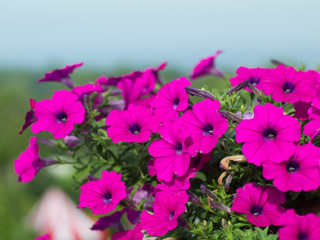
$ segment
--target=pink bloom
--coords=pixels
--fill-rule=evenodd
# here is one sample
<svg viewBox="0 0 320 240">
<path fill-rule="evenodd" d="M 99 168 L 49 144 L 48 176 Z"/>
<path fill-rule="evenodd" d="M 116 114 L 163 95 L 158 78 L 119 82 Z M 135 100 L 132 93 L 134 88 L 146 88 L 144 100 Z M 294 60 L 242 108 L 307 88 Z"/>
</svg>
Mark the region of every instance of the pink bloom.
<svg viewBox="0 0 320 240">
<path fill-rule="evenodd" d="M 181 191 L 175 194 L 171 194 L 164 192 L 157 192 L 153 206 L 154 214 L 150 214 L 144 210 L 141 217 L 141 225 L 142 229 L 146 230 L 149 235 L 156 236 L 161 236 L 165 234 L 169 231 L 177 227 L 178 222 L 177 220 L 180 215 L 185 212 L 185 205 L 188 201 L 188 196 L 185 191 Z"/>
<path fill-rule="evenodd" d="M 76 94 L 79 98 L 82 102 L 84 97 L 85 96 L 90 96 L 92 93 L 97 92 L 102 92 L 105 90 L 99 85 L 95 85 L 91 83 L 88 83 L 82 86 L 78 86 L 73 89 L 72 88 L 72 92 Z"/>
<path fill-rule="evenodd" d="M 74 69 L 78 68 L 83 65 L 83 63 L 80 63 L 72 65 L 67 65 L 63 68 L 61 69 L 57 69 L 49 73 L 46 73 L 44 78 L 37 81 L 37 83 L 51 81 L 60 82 L 70 88 L 74 88 L 74 84 L 72 80 L 69 75 L 72 73 L 73 73 Z"/>
<path fill-rule="evenodd" d="M 107 77 L 103 75 L 99 77 L 95 80 L 94 84 L 97 85 L 105 85 L 107 81 Z"/>
<path fill-rule="evenodd" d="M 181 127 L 181 122 L 177 120 L 175 123 L 167 122 L 167 124 L 159 129 L 159 132 L 162 138 L 154 141 L 149 146 L 148 150 L 151 156 L 155 157 L 154 165 L 157 175 L 161 179 L 168 182 L 172 179 L 174 174 L 179 176 L 183 176 L 187 171 L 189 167 L 190 158 L 194 152 L 190 152 L 189 148 L 192 143 L 192 139 L 189 134 L 186 128 Z"/>
<path fill-rule="evenodd" d="M 312 72 L 297 71 L 292 67 L 284 67 L 283 65 L 279 65 L 276 69 L 271 70 L 270 74 L 270 78 L 264 80 L 261 84 L 263 92 L 268 95 L 273 94 L 272 97 L 275 101 L 286 102 L 292 103 L 300 101 L 305 102 L 310 102 L 315 95 L 315 89 L 314 87 L 316 83 L 316 75 Z"/>
<path fill-rule="evenodd" d="M 119 211 L 121 212 L 116 212 L 110 215 L 103 217 L 99 218 L 97 222 L 91 227 L 91 230 L 97 230 L 102 231 L 109 227 L 113 228 L 118 231 L 124 231 L 124 228 L 121 222 L 121 219 L 125 211 Z"/>
<path fill-rule="evenodd" d="M 15 171 L 19 176 L 18 181 L 28 182 L 32 180 L 35 176 L 43 167 L 58 163 L 56 161 L 47 159 L 43 159 L 39 157 L 39 147 L 37 143 L 37 138 L 32 136 L 29 140 L 29 145 L 25 151 L 19 155 L 18 159 L 14 161 L 14 165 Z"/>
<path fill-rule="evenodd" d="M 262 68 L 251 68 L 241 67 L 236 70 L 237 75 L 231 78 L 230 81 L 231 85 L 234 86 L 235 86 L 243 82 L 248 80 L 250 84 L 251 84 L 260 90 L 261 88 L 261 82 L 269 76 L 269 73 L 270 69 Z M 246 90 L 252 92 L 247 86 L 245 89 Z"/>
<path fill-rule="evenodd" d="M 51 99 L 50 100 L 46 99 L 36 103 L 34 111 L 37 120 L 31 127 L 32 132 L 36 134 L 42 131 L 48 131 L 52 133 L 55 139 L 62 138 L 66 136 L 71 133 L 74 127 L 74 124 L 79 124 L 83 123 L 85 110 L 75 94 L 67 91 L 68 90 L 62 90 L 58 91 L 55 91 Z"/>
<path fill-rule="evenodd" d="M 116 86 L 122 90 L 122 95 L 125 102 L 124 110 L 126 110 L 130 104 L 141 105 L 148 107 L 150 103 L 153 99 L 154 98 L 153 96 L 150 100 L 147 95 L 154 89 L 156 82 L 155 76 L 152 74 L 151 70 L 146 70 L 141 76 L 136 78 L 135 81 L 132 80 L 128 78 L 123 78 Z"/>
<path fill-rule="evenodd" d="M 45 235 L 35 238 L 34 240 L 46 240 L 50 239 L 50 235 L 49 234 L 45 234 Z"/>
<path fill-rule="evenodd" d="M 280 240 L 316 240 L 320 239 L 320 218 L 316 216 L 316 215 L 312 213 L 302 216 L 297 215 L 293 209 L 288 209 L 286 213 L 282 215 L 280 221 L 283 222 L 283 227 L 278 230 Z"/>
<path fill-rule="evenodd" d="M 306 110 L 309 117 L 308 119 L 311 118 L 315 120 L 320 120 L 320 108 L 314 106 L 314 102 L 312 102 L 310 108 L 305 110 L 305 112 Z"/>
<path fill-rule="evenodd" d="M 312 120 L 309 122 L 304 126 L 303 133 L 311 138 L 312 141 L 319 135 L 320 131 L 320 120 Z"/>
<path fill-rule="evenodd" d="M 295 111 L 294 115 L 293 117 L 301 121 L 304 121 L 310 118 L 308 112 L 308 111 L 311 106 L 311 102 L 306 103 L 304 102 L 299 101 L 294 103 L 293 104 Z"/>
<path fill-rule="evenodd" d="M 106 125 L 110 126 L 107 130 L 108 136 L 112 139 L 115 144 L 121 141 L 128 142 L 138 142 L 140 143 L 148 141 L 152 132 L 157 132 L 159 127 L 159 121 L 153 116 L 152 109 L 147 109 L 146 107 L 140 106 L 130 105 L 128 109 L 124 111 L 120 111 L 116 109 L 111 111 L 106 119 Z"/>
<path fill-rule="evenodd" d="M 193 71 L 190 76 L 191 80 L 194 80 L 198 78 L 209 74 L 223 78 L 224 77 L 222 72 L 215 67 L 215 63 L 214 62 L 217 56 L 221 53 L 222 53 L 222 50 L 218 50 L 214 56 L 211 56 L 201 60 L 195 67 L 193 70 Z"/>
<path fill-rule="evenodd" d="M 218 138 L 223 136 L 223 134 L 227 131 L 228 127 L 228 121 L 218 112 L 220 108 L 220 104 L 218 100 L 213 101 L 209 99 L 207 99 L 195 104 L 193 107 L 193 111 L 189 110 L 184 113 L 181 117 L 184 126 L 191 131 L 191 135 L 193 139 L 194 143 L 190 148 L 195 151 L 202 153 L 210 153 L 218 142 Z"/>
<path fill-rule="evenodd" d="M 306 191 L 316 190 L 320 185 L 320 176 L 318 167 L 319 165 L 320 153 L 320 149 L 309 143 L 303 146 L 297 145 L 294 154 L 290 158 L 279 163 L 275 163 L 271 161 L 267 161 L 263 163 L 263 176 L 267 179 L 274 179 L 273 183 L 276 188 L 284 192 L 288 191 L 292 191 L 299 192 L 303 190 Z"/>
<path fill-rule="evenodd" d="M 202 154 L 198 153 L 196 156 L 191 158 L 190 160 L 190 164 L 189 168 L 192 169 L 194 169 L 196 171 L 200 171 L 206 163 L 207 163 L 211 160 L 212 156 L 212 152 L 210 152 L 206 154 Z"/>
<path fill-rule="evenodd" d="M 164 192 L 172 193 L 172 194 L 176 193 L 180 191 L 188 190 L 190 187 L 190 178 L 194 178 L 196 174 L 196 172 L 190 169 L 182 176 L 173 178 L 170 182 L 164 182 L 163 184 L 159 184 L 156 186 L 156 190 L 157 189 Z"/>
<path fill-rule="evenodd" d="M 135 82 L 137 78 L 140 78 L 144 73 L 146 71 L 150 71 L 151 72 L 153 76 L 159 84 L 162 84 L 162 81 L 160 77 L 159 76 L 159 71 L 161 71 L 165 69 L 166 65 L 166 63 L 162 63 L 160 66 L 155 69 L 153 67 L 145 69 L 145 71 L 135 71 L 129 74 L 123 75 L 124 76 L 112 77 L 109 78 L 105 81 L 102 80 L 102 79 L 98 82 L 101 84 L 107 85 L 117 86 L 118 83 L 124 79 L 129 79 L 133 81 L 131 82 Z"/>
<path fill-rule="evenodd" d="M 141 226 L 142 225 L 138 224 L 133 229 L 122 232 L 117 232 L 112 235 L 112 240 L 142 240 L 144 236 L 144 235 L 141 231 Z"/>
<path fill-rule="evenodd" d="M 156 98 L 151 102 L 151 106 L 155 108 L 155 114 L 161 116 L 164 122 L 169 119 L 174 119 L 178 117 L 178 112 L 186 110 L 189 104 L 188 101 L 188 95 L 186 91 L 185 92 L 185 87 L 189 86 L 192 83 L 185 78 L 186 77 L 181 77 L 170 82 L 166 84 L 159 90 L 158 90 Z"/>
<path fill-rule="evenodd" d="M 27 128 L 33 123 L 37 120 L 34 114 L 34 109 L 36 102 L 34 99 L 29 99 L 30 106 L 30 110 L 26 113 L 25 120 L 25 122 L 20 131 L 19 134 L 23 134 L 21 133 Z"/>
<path fill-rule="evenodd" d="M 288 115 L 283 115 L 283 109 L 274 106 L 268 102 L 265 106 L 257 105 L 254 109 L 254 119 L 244 119 L 235 127 L 236 135 L 236 142 L 245 142 L 241 150 L 249 162 L 254 164 L 260 166 L 262 162 L 268 160 L 276 162 L 280 162 L 290 157 L 295 150 L 295 145 L 300 139 L 301 132 L 300 123 L 292 117 Z"/>
<path fill-rule="evenodd" d="M 117 174 L 115 171 L 109 172 L 106 170 L 102 172 L 101 178 L 95 181 L 91 181 L 81 186 L 81 193 L 79 199 L 80 203 L 78 208 L 82 208 L 87 207 L 91 209 L 93 214 L 97 215 L 98 214 L 105 214 L 113 211 L 120 202 L 122 200 L 126 197 L 126 190 L 125 183 L 121 181 L 121 173 Z"/>
<path fill-rule="evenodd" d="M 285 210 L 281 205 L 286 201 L 285 194 L 272 187 L 266 186 L 261 186 L 254 183 L 248 183 L 236 190 L 236 197 L 233 201 L 231 208 L 232 211 L 246 214 L 247 220 L 256 226 L 261 227 L 265 227 L 271 225 L 280 225 L 278 220 L 280 216 Z"/>
</svg>

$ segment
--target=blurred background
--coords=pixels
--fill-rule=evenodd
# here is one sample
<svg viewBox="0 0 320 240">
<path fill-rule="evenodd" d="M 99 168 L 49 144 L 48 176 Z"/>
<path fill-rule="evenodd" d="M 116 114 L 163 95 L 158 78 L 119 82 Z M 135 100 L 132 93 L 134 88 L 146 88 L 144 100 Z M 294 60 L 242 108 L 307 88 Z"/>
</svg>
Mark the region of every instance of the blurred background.
<svg viewBox="0 0 320 240">
<path fill-rule="evenodd" d="M 320 1 L 315 0 L 303 1 L 284 0 L 280 1 L 232 0 L 223 1 L 205 0 L 164 0 L 160 1 L 140 0 L 131 1 L 127 0 L 108 1 L 104 0 L 83 1 L 65 0 L 46 1 L 36 0 L 23 1 L 19 0 L 0 0 L 0 7 L 0 134 L 0 239 L 32 239 L 39 234 L 27 226 L 29 212 L 49 186 L 58 186 L 66 191 L 77 205 L 79 192 L 73 189 L 72 179 L 66 166 L 46 169 L 40 172 L 32 182 L 19 184 L 13 169 L 13 161 L 27 147 L 29 138 L 32 134 L 29 128 L 22 135 L 18 134 L 24 121 L 25 112 L 29 110 L 29 97 L 38 100 L 51 97 L 53 89 L 62 89 L 62 85 L 51 83 L 35 84 L 45 73 L 74 63 L 85 62 L 82 68 L 76 70 L 72 76 L 77 85 L 96 80 L 100 75 L 113 76 L 158 65 L 164 61 L 168 62 L 167 69 L 161 73 L 165 81 L 190 74 L 195 64 L 202 58 L 212 55 L 219 49 L 224 51 L 216 60 L 216 65 L 230 77 L 234 75 L 237 68 L 241 66 L 254 67 L 270 66 L 270 59 L 276 59 L 297 67 L 304 63 L 309 68 L 316 68 L 320 62 L 320 35 L 318 31 Z M 223 80 L 212 77 L 207 77 L 192 84 L 198 88 L 205 84 L 214 87 L 216 83 L 221 86 L 227 85 Z M 51 155 L 49 151 L 43 148 L 40 154 Z"/>
</svg>

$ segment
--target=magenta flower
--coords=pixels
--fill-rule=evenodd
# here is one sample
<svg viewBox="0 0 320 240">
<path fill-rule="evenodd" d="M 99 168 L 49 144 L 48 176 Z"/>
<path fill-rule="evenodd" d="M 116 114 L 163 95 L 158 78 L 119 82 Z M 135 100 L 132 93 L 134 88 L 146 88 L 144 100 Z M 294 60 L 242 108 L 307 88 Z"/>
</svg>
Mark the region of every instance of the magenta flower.
<svg viewBox="0 0 320 240">
<path fill-rule="evenodd" d="M 236 197 L 233 201 L 231 208 L 232 211 L 246 214 L 247 220 L 254 225 L 260 227 L 264 227 L 272 225 L 279 225 L 279 217 L 285 210 L 281 205 L 286 201 L 285 194 L 272 187 L 266 186 L 261 186 L 254 183 L 248 183 L 236 190 Z"/>
<path fill-rule="evenodd" d="M 267 161 L 263 163 L 263 176 L 267 179 L 274 179 L 273 183 L 276 188 L 283 192 L 290 191 L 299 192 L 303 190 L 306 191 L 316 190 L 320 185 L 319 163 L 320 155 L 320 149 L 310 143 L 303 146 L 297 145 L 294 154 L 290 158 L 279 163 L 275 163 L 271 161 Z"/>
<path fill-rule="evenodd" d="M 185 205 L 188 201 L 188 196 L 185 191 L 181 191 L 175 194 L 171 194 L 164 192 L 158 192 L 155 197 L 155 202 L 154 200 L 153 206 L 154 214 L 150 214 L 144 210 L 141 217 L 141 228 L 147 231 L 148 234 L 154 236 L 161 236 L 165 234 L 169 231 L 177 227 L 178 223 L 177 218 L 183 213 L 184 213 L 186 208 Z"/>
<path fill-rule="evenodd" d="M 198 153 L 196 156 L 191 158 L 190 160 L 190 164 L 189 168 L 192 169 L 194 169 L 196 171 L 200 171 L 206 163 L 207 163 L 211 160 L 212 156 L 212 152 L 210 152 L 206 154 L 202 154 Z"/>
<path fill-rule="evenodd" d="M 168 122 L 158 130 L 162 138 L 154 141 L 149 146 L 148 150 L 151 156 L 155 158 L 154 162 L 154 166 L 158 177 L 163 180 L 167 182 L 171 181 L 174 174 L 179 176 L 183 176 L 187 171 L 189 167 L 190 159 L 194 152 L 190 152 L 189 148 L 192 144 L 192 139 L 187 129 L 181 126 L 181 122 L 177 120 L 176 122 Z"/>
<path fill-rule="evenodd" d="M 220 108 L 220 104 L 218 100 L 213 101 L 209 99 L 207 99 L 195 104 L 193 107 L 193 111 L 187 110 L 181 117 L 184 126 L 191 131 L 191 135 L 194 142 L 192 146 L 190 147 L 193 151 L 197 151 L 201 153 L 210 153 L 218 142 L 218 138 L 223 136 L 223 134 L 227 131 L 228 127 L 228 121 L 218 112 Z"/>
<path fill-rule="evenodd" d="M 280 162 L 291 157 L 295 149 L 295 145 L 300 139 L 301 132 L 300 123 L 292 117 L 288 115 L 283 115 L 283 109 L 274 106 L 274 105 L 268 103 L 264 106 L 258 105 L 254 108 L 254 119 L 244 119 L 235 127 L 236 135 L 235 142 L 245 142 L 241 150 L 249 162 L 254 164 L 260 166 L 263 161 L 269 160 L 275 162 Z"/>
<path fill-rule="evenodd" d="M 61 90 L 59 91 L 55 91 L 51 99 L 50 100 L 46 99 L 36 103 L 34 111 L 37 120 L 31 127 L 32 132 L 36 134 L 42 131 L 48 131 L 52 133 L 55 139 L 62 138 L 66 136 L 71 133 L 74 127 L 74 124 L 79 124 L 83 123 L 85 110 L 82 105 L 78 100 L 78 96 L 66 90 Z"/>
<path fill-rule="evenodd" d="M 295 111 L 294 115 L 293 117 L 301 121 L 304 121 L 310 118 L 309 113 L 308 115 L 308 110 L 309 110 L 311 106 L 311 102 L 306 103 L 304 102 L 299 101 L 294 103 L 293 104 Z"/>
<path fill-rule="evenodd" d="M 32 180 L 35 176 L 43 167 L 52 165 L 57 163 L 56 161 L 48 159 L 43 159 L 39 157 L 39 147 L 37 143 L 37 138 L 32 136 L 29 140 L 29 145 L 25 151 L 19 155 L 18 159 L 14 161 L 14 165 L 15 171 L 19 176 L 18 181 L 28 182 Z"/>
<path fill-rule="evenodd" d="M 117 174 L 115 171 L 109 172 L 106 170 L 102 172 L 101 178 L 95 181 L 91 181 L 81 186 L 81 193 L 79 199 L 80 203 L 78 208 L 82 208 L 87 207 L 91 209 L 93 214 L 97 215 L 98 214 L 105 214 L 113 211 L 120 202 L 122 200 L 126 197 L 126 188 L 125 183 L 121 181 L 121 173 Z"/>
<path fill-rule="evenodd" d="M 134 81 L 128 78 L 123 78 L 117 85 L 118 88 L 122 90 L 122 95 L 125 102 L 124 110 L 126 110 L 130 104 L 141 105 L 145 105 L 143 106 L 149 107 L 150 102 L 152 101 L 154 97 L 153 97 L 149 99 L 150 95 L 146 96 L 154 89 L 156 83 L 156 79 L 151 70 L 146 70 L 141 76 L 136 78 Z M 152 96 L 155 94 L 151 95 Z"/>
<path fill-rule="evenodd" d="M 120 111 L 116 109 L 111 111 L 106 119 L 106 125 L 110 126 L 107 130 L 107 134 L 115 144 L 121 141 L 128 142 L 138 142 L 140 143 L 148 141 L 152 132 L 157 132 L 159 127 L 159 121 L 153 115 L 152 109 L 141 106 L 130 105 L 128 109 L 124 111 Z"/>
<path fill-rule="evenodd" d="M 193 169 L 189 169 L 183 176 L 173 178 L 170 182 L 165 182 L 162 184 L 158 184 L 156 187 L 156 189 L 161 191 L 174 194 L 180 191 L 184 191 L 189 189 L 190 187 L 190 179 L 195 177 L 196 173 Z"/>
<path fill-rule="evenodd" d="M 277 68 L 270 71 L 270 78 L 264 80 L 261 84 L 263 92 L 268 95 L 273 94 L 272 97 L 275 101 L 286 102 L 292 103 L 300 101 L 305 102 L 310 102 L 315 95 L 315 89 L 314 87 L 316 83 L 316 75 L 312 72 L 297 71 L 292 67 L 284 67 L 283 65 L 279 65 Z"/>
<path fill-rule="evenodd" d="M 108 85 L 117 86 L 118 83 L 124 79 L 129 79 L 133 81 L 131 82 L 135 82 L 137 78 L 140 78 L 144 73 L 146 71 L 150 71 L 151 72 L 153 76 L 159 84 L 162 84 L 162 81 L 159 76 L 159 71 L 160 71 L 164 70 L 167 64 L 165 63 L 163 63 L 156 68 L 151 67 L 146 69 L 145 70 L 145 71 L 135 71 L 129 74 L 123 75 L 124 76 L 112 77 L 108 78 L 106 81 L 100 80 L 100 84 Z"/>
<path fill-rule="evenodd" d="M 109 227 L 113 228 L 118 231 L 123 231 L 125 230 L 121 222 L 121 219 L 125 211 L 119 211 L 121 212 L 116 212 L 112 214 L 98 219 L 98 220 L 91 228 L 91 230 L 97 230 L 102 231 Z"/>
<path fill-rule="evenodd" d="M 288 209 L 281 217 L 280 221 L 283 222 L 283 227 L 278 230 L 280 240 L 316 240 L 320 239 L 320 218 L 316 216 L 316 215 L 312 213 L 302 216 L 297 215 L 293 209 Z"/>
<path fill-rule="evenodd" d="M 23 126 L 22 127 L 22 128 L 19 132 L 19 134 L 22 134 L 25 129 L 29 127 L 32 123 L 36 122 L 37 119 L 36 118 L 34 114 L 34 109 L 36 102 L 34 99 L 29 99 L 30 107 L 30 109 L 26 114 L 25 118 L 25 122 Z"/>
<path fill-rule="evenodd" d="M 100 86 L 102 85 L 95 85 L 91 83 L 87 83 L 87 84 L 80 86 L 78 86 L 72 89 L 72 92 L 76 94 L 82 102 L 84 97 L 85 96 L 90 96 L 92 93 L 97 92 L 102 92 L 105 90 Z"/>
<path fill-rule="evenodd" d="M 222 53 L 222 50 L 218 50 L 214 56 L 211 56 L 203 59 L 194 67 L 193 71 L 190 76 L 191 80 L 194 80 L 200 77 L 207 75 L 212 75 L 217 76 L 223 78 L 224 76 L 222 72 L 215 67 L 215 63 L 214 62 L 218 55 Z"/>
<path fill-rule="evenodd" d="M 74 84 L 72 80 L 69 75 L 72 73 L 73 73 L 74 69 L 81 67 L 83 65 L 82 61 L 81 63 L 71 65 L 67 65 L 63 68 L 61 69 L 57 69 L 49 73 L 46 73 L 44 78 L 37 81 L 37 83 L 44 82 L 52 81 L 56 82 L 60 82 L 70 88 L 74 88 Z"/>
<path fill-rule="evenodd" d="M 320 120 L 311 120 L 311 121 L 307 123 L 304 127 L 303 132 L 305 135 L 310 137 L 312 142 L 320 133 Z"/>
<path fill-rule="evenodd" d="M 251 68 L 241 67 L 236 70 L 237 75 L 231 78 L 230 81 L 231 85 L 234 86 L 235 86 L 243 82 L 248 80 L 250 84 L 251 84 L 260 90 L 261 88 L 261 82 L 265 80 L 265 79 L 269 77 L 269 73 L 270 69 L 262 68 Z M 251 92 L 253 91 L 247 87 L 244 89 Z"/>
<path fill-rule="evenodd" d="M 155 114 L 161 117 L 163 122 L 169 119 L 176 119 L 180 113 L 177 112 L 186 110 L 189 104 L 188 101 L 188 95 L 186 91 L 185 92 L 185 87 L 189 86 L 192 83 L 184 77 L 181 77 L 170 82 L 166 84 L 159 90 L 158 90 L 156 98 L 151 102 L 151 106 L 155 108 Z"/>
<path fill-rule="evenodd" d="M 133 229 L 122 232 L 117 232 L 112 235 L 112 240 L 142 240 L 144 236 L 144 235 L 141 231 L 141 226 L 142 225 L 138 224 Z"/>
</svg>

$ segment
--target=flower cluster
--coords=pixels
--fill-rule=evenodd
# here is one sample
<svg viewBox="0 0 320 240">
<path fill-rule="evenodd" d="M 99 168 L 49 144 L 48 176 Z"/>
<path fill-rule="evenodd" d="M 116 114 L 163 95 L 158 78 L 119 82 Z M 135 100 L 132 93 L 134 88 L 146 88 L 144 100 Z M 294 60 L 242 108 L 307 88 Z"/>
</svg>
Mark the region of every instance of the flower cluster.
<svg viewBox="0 0 320 240">
<path fill-rule="evenodd" d="M 146 236 L 172 236 L 190 239 L 225 239 L 232 236 L 236 239 L 240 231 L 246 232 L 254 239 L 250 224 L 260 227 L 278 226 L 265 230 L 266 234 L 278 234 L 280 239 L 319 239 L 320 221 L 314 210 L 300 207 L 305 201 L 316 202 L 320 183 L 320 150 L 316 137 L 320 132 L 320 74 L 313 70 L 299 70 L 281 65 L 274 68 L 252 68 L 240 67 L 229 81 L 232 88 L 222 93 L 193 88 L 192 81 L 207 75 L 214 75 L 223 78 L 218 81 L 225 81 L 223 73 L 215 67 L 214 61 L 222 51 L 218 51 L 215 55 L 202 60 L 196 66 L 188 79 L 181 77 L 164 84 L 159 73 L 166 68 L 166 62 L 155 68 L 150 68 L 115 77 L 102 76 L 92 83 L 76 86 L 70 76 L 72 72 L 83 64 L 76 64 L 48 73 L 37 82 L 57 81 L 71 89 L 55 91 L 50 99 L 36 100 L 30 99 L 30 104 L 21 133 L 30 126 L 32 133 L 50 132 L 55 140 L 31 136 L 30 144 L 14 163 L 19 182 L 29 182 L 43 167 L 67 163 L 73 164 L 77 172 L 75 177 L 80 186 L 79 208 L 89 208 L 94 215 L 102 215 L 92 227 L 92 231 L 102 231 L 107 228 L 112 229 L 112 239 L 142 239 Z M 62 153 L 54 160 L 40 157 L 37 139 Z"/>
</svg>

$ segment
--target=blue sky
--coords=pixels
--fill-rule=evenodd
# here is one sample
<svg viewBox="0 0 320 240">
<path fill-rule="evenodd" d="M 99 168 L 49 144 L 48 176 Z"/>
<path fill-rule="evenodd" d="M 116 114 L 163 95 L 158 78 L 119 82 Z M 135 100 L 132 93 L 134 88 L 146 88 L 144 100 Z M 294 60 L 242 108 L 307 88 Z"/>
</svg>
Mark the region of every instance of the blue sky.
<svg viewBox="0 0 320 240">
<path fill-rule="evenodd" d="M 0 68 L 17 66 L 22 68 L 38 69 L 54 65 L 58 67 L 82 61 L 86 64 L 83 66 L 105 69 L 130 65 L 140 68 L 159 64 L 164 61 L 168 61 L 171 68 L 190 69 L 200 59 L 215 53 L 219 48 L 225 51 L 217 61 L 217 65 L 223 68 L 230 68 L 234 70 L 240 66 L 256 67 L 267 64 L 271 58 L 275 58 L 297 64 L 303 61 L 311 68 L 320 63 L 320 50 L 319 45 L 320 39 L 319 28 L 320 16 L 319 12 L 320 2 L 315 0 L 304 1 L 286 0 L 277 1 L 273 0 L 264 1 L 250 0 L 227 0 L 223 1 L 207 0 L 95 0 L 88 1 L 82 0 L 27 0 L 1 0 L 0 5 Z"/>
</svg>

